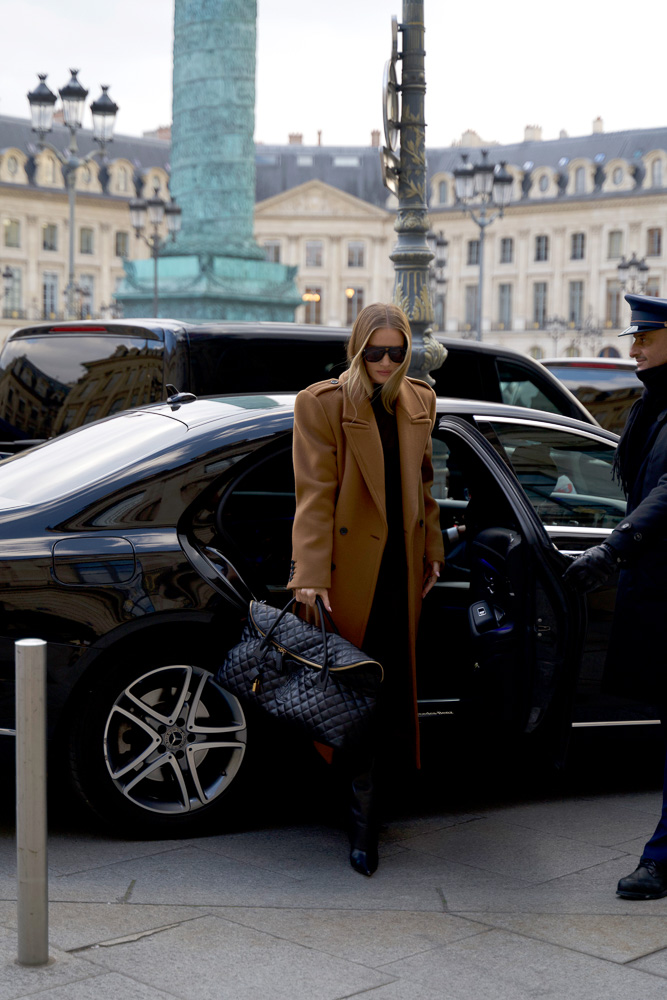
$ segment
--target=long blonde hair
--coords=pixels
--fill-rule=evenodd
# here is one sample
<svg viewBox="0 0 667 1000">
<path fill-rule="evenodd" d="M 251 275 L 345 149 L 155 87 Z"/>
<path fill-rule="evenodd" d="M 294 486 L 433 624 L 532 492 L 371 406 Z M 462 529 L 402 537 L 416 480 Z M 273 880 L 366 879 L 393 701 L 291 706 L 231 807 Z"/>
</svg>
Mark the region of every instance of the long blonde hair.
<svg viewBox="0 0 667 1000">
<path fill-rule="evenodd" d="M 363 351 L 375 330 L 386 328 L 395 329 L 404 336 L 406 351 L 406 358 L 381 387 L 381 396 L 384 407 L 391 413 L 399 392 L 401 383 L 410 365 L 411 355 L 411 332 L 408 317 L 400 308 L 392 304 L 373 303 L 367 306 L 359 313 L 354 323 L 351 335 L 347 344 L 347 356 L 349 364 L 349 375 L 346 385 L 351 398 L 358 401 L 373 394 L 374 386 L 367 372 L 363 355 Z"/>
</svg>

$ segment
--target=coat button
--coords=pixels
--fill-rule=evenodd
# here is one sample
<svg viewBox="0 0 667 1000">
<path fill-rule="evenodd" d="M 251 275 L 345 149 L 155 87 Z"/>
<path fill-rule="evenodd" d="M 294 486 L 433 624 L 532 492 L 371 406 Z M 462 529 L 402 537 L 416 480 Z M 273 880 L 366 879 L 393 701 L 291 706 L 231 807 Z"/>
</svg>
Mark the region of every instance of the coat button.
<svg viewBox="0 0 667 1000">
<path fill-rule="evenodd" d="M 639 543 L 642 539 L 642 533 L 639 532 L 634 534 L 634 540 Z"/>
<path fill-rule="evenodd" d="M 345 527 L 341 527 L 340 529 L 340 533 L 341 535 L 345 535 L 348 533 L 348 529 Z"/>
</svg>

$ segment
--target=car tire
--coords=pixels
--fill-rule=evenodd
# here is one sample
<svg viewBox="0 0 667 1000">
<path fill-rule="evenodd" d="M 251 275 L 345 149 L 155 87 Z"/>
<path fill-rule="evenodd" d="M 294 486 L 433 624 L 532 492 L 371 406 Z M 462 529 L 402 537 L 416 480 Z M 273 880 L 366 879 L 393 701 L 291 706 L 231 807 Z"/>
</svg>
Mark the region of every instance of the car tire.
<svg viewBox="0 0 667 1000">
<path fill-rule="evenodd" d="M 217 684 L 211 670 L 165 654 L 137 659 L 104 671 L 104 680 L 88 686 L 75 711 L 69 729 L 69 772 L 75 792 L 96 815 L 127 834 L 189 835 L 216 822 L 216 829 L 239 816 L 234 804 L 248 771 L 246 716 L 237 698 Z"/>
</svg>

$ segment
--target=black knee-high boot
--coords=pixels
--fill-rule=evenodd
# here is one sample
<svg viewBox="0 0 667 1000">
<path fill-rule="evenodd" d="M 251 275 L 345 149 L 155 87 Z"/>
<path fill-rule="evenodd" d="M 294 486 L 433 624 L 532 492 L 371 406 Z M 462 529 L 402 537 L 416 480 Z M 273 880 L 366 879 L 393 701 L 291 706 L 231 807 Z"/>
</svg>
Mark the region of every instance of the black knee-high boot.
<svg viewBox="0 0 667 1000">
<path fill-rule="evenodd" d="M 358 773 L 354 774 L 351 783 L 350 816 L 350 863 L 355 870 L 369 878 L 378 868 L 378 827 L 376 811 L 373 766 L 372 760 Z"/>
</svg>

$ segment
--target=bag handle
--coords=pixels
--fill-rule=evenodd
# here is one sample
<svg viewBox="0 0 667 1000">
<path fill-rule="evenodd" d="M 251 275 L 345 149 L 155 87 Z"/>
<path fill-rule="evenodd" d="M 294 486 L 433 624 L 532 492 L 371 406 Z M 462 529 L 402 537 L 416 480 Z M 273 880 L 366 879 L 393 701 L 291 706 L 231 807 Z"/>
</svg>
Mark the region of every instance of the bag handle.
<svg viewBox="0 0 667 1000">
<path fill-rule="evenodd" d="M 325 624 L 325 617 L 330 623 L 337 634 L 340 634 L 331 616 L 324 606 L 322 599 L 318 594 L 316 600 L 316 606 L 318 622 L 321 631 L 324 654 L 324 660 L 320 677 L 320 682 L 324 687 L 328 681 L 329 673 L 327 634 Z M 282 610 L 264 637 L 262 645 L 267 646 L 271 640 L 273 634 L 282 619 L 292 606 L 303 604 L 292 597 Z"/>
</svg>

